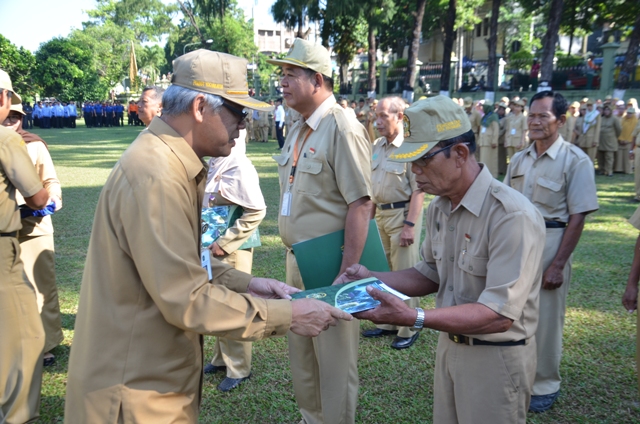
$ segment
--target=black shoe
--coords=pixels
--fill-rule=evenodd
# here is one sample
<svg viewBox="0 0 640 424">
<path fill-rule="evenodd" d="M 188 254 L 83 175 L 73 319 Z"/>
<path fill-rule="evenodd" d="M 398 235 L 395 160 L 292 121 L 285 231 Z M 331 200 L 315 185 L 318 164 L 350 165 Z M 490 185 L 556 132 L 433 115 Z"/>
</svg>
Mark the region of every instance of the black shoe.
<svg viewBox="0 0 640 424">
<path fill-rule="evenodd" d="M 226 371 L 227 366 L 215 366 L 210 363 L 206 365 L 205 366 L 203 370 L 204 374 L 211 374 L 216 373 L 222 371 Z"/>
<path fill-rule="evenodd" d="M 223 392 L 227 392 L 237 387 L 243 382 L 251 377 L 251 373 L 248 377 L 240 378 L 236 379 L 227 377 L 218 385 L 218 390 L 222 391 Z"/>
<path fill-rule="evenodd" d="M 416 332 L 414 335 L 408 338 L 398 337 L 395 338 L 391 345 L 392 348 L 400 350 L 400 349 L 404 349 L 408 348 L 412 346 L 419 336 L 420 332 Z"/>
<path fill-rule="evenodd" d="M 531 399 L 529 409 L 530 412 L 540 413 L 549 410 L 556 400 L 559 395 L 559 391 L 551 394 L 535 396 L 537 395 L 531 396 Z"/>
<path fill-rule="evenodd" d="M 381 337 L 387 335 L 397 335 L 398 331 L 396 330 L 388 330 L 377 328 L 376 329 L 366 330 L 361 333 L 363 337 L 370 338 L 376 338 Z"/>
<path fill-rule="evenodd" d="M 50 356 L 52 357 L 43 358 L 43 366 L 45 367 L 52 366 L 55 362 L 56 361 L 55 356 Z"/>
</svg>

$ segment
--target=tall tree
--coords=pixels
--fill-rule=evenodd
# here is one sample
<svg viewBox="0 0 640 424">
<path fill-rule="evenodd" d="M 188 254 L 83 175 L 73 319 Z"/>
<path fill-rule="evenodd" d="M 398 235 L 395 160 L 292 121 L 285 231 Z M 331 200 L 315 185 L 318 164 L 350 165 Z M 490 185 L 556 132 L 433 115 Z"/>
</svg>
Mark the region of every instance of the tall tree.
<svg viewBox="0 0 640 424">
<path fill-rule="evenodd" d="M 385 23 L 391 20 L 395 13 L 395 5 L 394 0 L 373 0 L 368 2 L 364 2 L 359 5 L 362 15 L 367 22 L 368 26 L 368 90 L 371 94 L 376 91 L 377 79 L 376 81 L 377 67 L 377 41 L 376 37 L 378 28 Z"/>
<path fill-rule="evenodd" d="M 271 12 L 275 22 L 281 23 L 291 30 L 296 30 L 296 37 L 304 39 L 306 38 L 310 29 L 308 26 L 306 30 L 304 28 L 308 20 L 314 20 L 318 17 L 319 11 L 319 2 L 311 0 L 276 0 L 271 8 Z"/>
<path fill-rule="evenodd" d="M 24 97 L 34 97 L 37 91 L 34 80 L 32 76 L 32 72 L 35 65 L 35 58 L 30 51 L 22 47 L 18 48 L 6 38 L 0 34 L 0 68 L 6 71 L 12 79 L 13 87 L 18 94 Z"/>
<path fill-rule="evenodd" d="M 331 18 L 323 18 L 322 33 L 323 42 L 327 45 L 331 45 L 333 51 L 337 56 L 339 69 L 340 83 L 339 93 L 344 94 L 348 94 L 348 68 L 359 49 L 366 45 L 367 29 L 367 24 L 361 16 L 341 15 Z"/>
<path fill-rule="evenodd" d="M 498 32 L 498 23 L 501 1 L 502 0 L 492 0 L 492 5 L 490 21 L 490 36 L 488 40 L 488 68 L 486 82 L 487 80 L 485 98 L 489 101 L 494 102 L 494 96 L 497 86 L 497 81 L 495 81 L 497 52 Z"/>
<path fill-rule="evenodd" d="M 620 71 L 616 85 L 616 89 L 621 90 L 629 89 L 631 80 L 630 76 L 635 72 L 638 54 L 640 54 L 640 12 L 636 17 L 632 31 L 629 40 L 629 45 L 624 62 Z"/>
<path fill-rule="evenodd" d="M 453 45 L 456 34 L 455 33 L 456 12 L 457 0 L 449 0 L 449 4 L 444 25 L 444 34 L 443 57 L 442 69 L 440 87 L 440 94 L 449 96 L 451 72 L 451 55 L 453 51 Z"/>
<path fill-rule="evenodd" d="M 554 60 L 556 44 L 558 43 L 560 23 L 561 21 L 564 0 L 551 0 L 549 12 L 547 31 L 543 43 L 543 49 L 541 61 L 541 74 L 540 76 L 541 86 L 547 85 L 550 90 L 553 71 L 553 60 Z"/>
<path fill-rule="evenodd" d="M 404 93 L 403 97 L 407 98 L 411 101 L 413 101 L 413 88 L 415 83 L 416 73 L 416 64 L 419 48 L 423 17 L 425 12 L 426 0 L 416 0 L 416 10 L 413 14 L 414 19 L 411 43 L 409 50 L 407 66 L 407 70 L 404 81 Z"/>
</svg>

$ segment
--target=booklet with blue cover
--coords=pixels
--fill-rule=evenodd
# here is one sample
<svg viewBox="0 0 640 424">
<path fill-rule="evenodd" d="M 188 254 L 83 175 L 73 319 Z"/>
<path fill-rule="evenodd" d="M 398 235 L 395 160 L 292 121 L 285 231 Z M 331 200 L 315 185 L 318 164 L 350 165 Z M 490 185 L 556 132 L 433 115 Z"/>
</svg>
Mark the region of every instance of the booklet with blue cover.
<svg viewBox="0 0 640 424">
<path fill-rule="evenodd" d="M 377 289 L 394 295 L 402 300 L 407 300 L 409 297 L 395 290 L 376 278 L 368 278 L 348 283 L 340 284 L 308 290 L 296 293 L 290 296 L 294 299 L 311 298 L 323 301 L 344 311 L 350 313 L 356 313 L 375 308 L 381 303 L 373 298 L 366 292 L 366 287 L 371 286 Z"/>
</svg>

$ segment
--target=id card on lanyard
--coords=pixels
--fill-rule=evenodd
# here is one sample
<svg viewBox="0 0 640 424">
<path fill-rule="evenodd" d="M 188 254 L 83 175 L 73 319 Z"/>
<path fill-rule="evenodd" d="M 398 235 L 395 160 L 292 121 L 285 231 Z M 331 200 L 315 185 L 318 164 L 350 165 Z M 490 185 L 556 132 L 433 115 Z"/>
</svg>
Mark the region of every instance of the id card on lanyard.
<svg viewBox="0 0 640 424">
<path fill-rule="evenodd" d="M 303 149 L 306 142 L 313 130 L 309 127 L 300 147 L 298 147 L 298 143 L 302 134 L 303 127 L 300 134 L 296 140 L 293 151 L 293 161 L 289 178 L 289 183 L 287 189 L 287 191 L 283 194 L 281 212 L 280 210 L 281 216 L 290 216 L 291 211 L 292 197 L 292 191 L 291 191 L 295 178 L 296 169 L 300 154 Z"/>
</svg>

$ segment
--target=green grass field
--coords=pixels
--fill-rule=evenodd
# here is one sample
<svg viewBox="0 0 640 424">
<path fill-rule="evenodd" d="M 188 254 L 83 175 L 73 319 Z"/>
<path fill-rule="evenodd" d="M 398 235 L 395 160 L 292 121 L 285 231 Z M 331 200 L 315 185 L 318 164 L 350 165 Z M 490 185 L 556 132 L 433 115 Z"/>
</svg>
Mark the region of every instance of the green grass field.
<svg viewBox="0 0 640 424">
<path fill-rule="evenodd" d="M 626 221 L 638 205 L 632 202 L 633 175 L 617 175 L 612 178 L 597 177 L 600 211 L 588 217 L 582 239 L 574 255 L 573 277 L 567 308 L 562 393 L 552 410 L 540 415 L 528 414 L 531 423 L 640 423 L 640 412 L 635 374 L 635 316 L 623 311 L 621 299 L 632 258 L 634 242 L 638 234 Z M 85 258 L 95 208 L 101 188 L 115 162 L 141 129 L 137 127 L 89 129 L 79 125 L 75 130 L 34 130 L 48 142 L 63 190 L 64 208 L 54 216 L 56 243 L 56 267 L 65 339 L 53 352 L 57 358 L 56 364 L 45 369 L 42 387 L 41 422 L 54 423 L 63 421 L 66 374 Z M 432 385 L 437 333 L 425 329 L 412 349 L 397 351 L 389 347 L 391 339 L 360 340 L 360 386 L 357 423 L 427 423 L 431 421 L 433 393 Z M 200 423 L 297 423 L 300 418 L 294 399 L 285 338 L 255 342 L 253 352 L 253 378 L 234 391 L 224 394 L 215 389 L 224 375 L 205 376 Z M 278 194 L 277 167 L 271 158 L 278 144 L 249 143 L 247 151 L 261 177 L 261 185 L 268 207 L 267 215 L 260 228 L 263 246 L 257 249 L 254 258 L 254 275 L 284 280 L 284 250 L 277 231 Z M 205 358 L 211 359 L 213 337 L 206 337 Z M 431 297 L 422 300 L 422 307 L 432 308 L 435 301 Z M 373 328 L 372 323 L 362 323 L 362 328 Z"/>
</svg>

